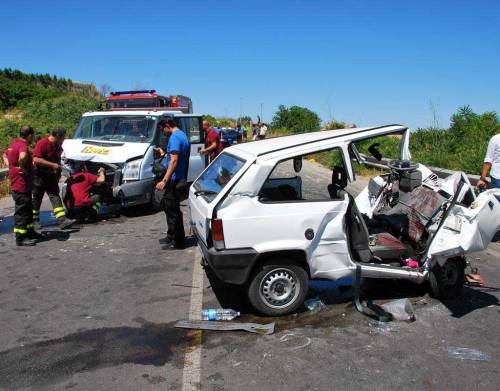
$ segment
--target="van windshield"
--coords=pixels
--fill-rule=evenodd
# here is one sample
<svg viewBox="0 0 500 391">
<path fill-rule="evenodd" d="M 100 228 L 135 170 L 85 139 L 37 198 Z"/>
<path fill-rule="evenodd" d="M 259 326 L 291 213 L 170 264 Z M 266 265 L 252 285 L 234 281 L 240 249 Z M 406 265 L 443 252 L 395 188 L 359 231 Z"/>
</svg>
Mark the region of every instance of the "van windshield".
<svg viewBox="0 0 500 391">
<path fill-rule="evenodd" d="M 227 184 L 242 167 L 246 161 L 235 157 L 226 153 L 222 153 L 215 159 L 205 171 L 196 181 L 193 185 L 197 195 L 201 195 L 210 202 L 214 199 Z"/>
<path fill-rule="evenodd" d="M 156 119 L 151 116 L 135 116 L 129 115 L 125 116 L 110 116 L 103 115 L 101 116 L 87 116 L 82 118 L 75 132 L 74 138 L 78 138 L 113 141 L 136 142 L 150 142 L 153 138 L 156 125 Z"/>
</svg>

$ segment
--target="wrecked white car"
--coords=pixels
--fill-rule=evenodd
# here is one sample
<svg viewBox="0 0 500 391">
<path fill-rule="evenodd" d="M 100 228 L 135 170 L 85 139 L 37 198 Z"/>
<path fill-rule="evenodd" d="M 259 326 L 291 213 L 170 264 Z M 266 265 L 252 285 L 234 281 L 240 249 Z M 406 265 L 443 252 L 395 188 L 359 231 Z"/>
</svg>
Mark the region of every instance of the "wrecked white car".
<svg viewBox="0 0 500 391">
<path fill-rule="evenodd" d="M 190 190 L 189 201 L 192 226 L 207 265 L 223 283 L 245 287 L 251 305 L 262 314 L 274 316 L 291 313 L 301 305 L 306 296 L 310 279 L 337 279 L 355 275 L 372 278 L 407 279 L 419 283 L 429 281 L 433 296 L 446 298 L 459 294 L 464 280 L 465 254 L 486 249 L 500 225 L 499 190 L 488 190 L 477 196 L 466 176 L 460 172 L 442 181 L 426 167 L 410 160 L 409 129 L 398 124 L 378 127 L 325 131 L 289 136 L 242 144 L 228 148 L 197 178 Z M 388 172 L 373 178 L 355 199 L 349 192 L 349 184 L 355 181 L 355 164 L 365 161 L 356 145 L 367 145 L 381 136 L 389 137 L 398 146 L 395 159 L 390 163 Z M 307 161 L 327 154 L 333 167 L 330 180 L 322 182 L 313 170 L 304 171 Z M 375 142 L 368 149 L 372 155 L 381 158 Z"/>
</svg>

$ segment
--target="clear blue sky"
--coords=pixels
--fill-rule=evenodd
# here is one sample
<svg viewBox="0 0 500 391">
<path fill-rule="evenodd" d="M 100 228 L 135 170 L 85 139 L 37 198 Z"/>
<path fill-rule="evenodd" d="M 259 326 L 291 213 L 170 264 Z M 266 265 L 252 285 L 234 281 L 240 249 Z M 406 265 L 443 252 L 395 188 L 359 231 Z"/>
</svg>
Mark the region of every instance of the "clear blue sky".
<svg viewBox="0 0 500 391">
<path fill-rule="evenodd" d="M 374 1 L 190 1 L 186 0 L 153 2 L 123 1 L 42 2 L 30 1 L 0 1 L 0 67 L 12 67 L 27 72 L 48 73 L 101 85 L 106 82 L 115 90 L 139 87 L 154 88 L 165 94 L 183 94 L 192 97 L 196 112 L 238 116 L 242 99 L 244 114 L 256 117 L 262 102 L 264 119 L 269 120 L 279 104 L 305 106 L 317 112 L 324 121 L 333 118 L 362 125 L 400 123 L 413 127 L 430 125 L 432 121 L 431 101 L 441 126 L 448 126 L 450 116 L 460 105 L 469 104 L 476 111 L 500 110 L 500 1 Z"/>
</svg>

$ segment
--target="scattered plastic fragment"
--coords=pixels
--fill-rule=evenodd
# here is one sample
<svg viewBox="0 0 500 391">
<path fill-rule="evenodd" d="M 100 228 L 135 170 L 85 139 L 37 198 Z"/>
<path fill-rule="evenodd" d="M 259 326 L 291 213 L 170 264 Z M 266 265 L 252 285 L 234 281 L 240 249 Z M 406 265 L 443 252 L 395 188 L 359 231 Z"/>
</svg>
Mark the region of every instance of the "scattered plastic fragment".
<svg viewBox="0 0 500 391">
<path fill-rule="evenodd" d="M 304 301 L 304 304 L 307 309 L 312 312 L 318 312 L 326 309 L 327 308 L 325 304 L 318 298 L 314 298 Z"/>
<path fill-rule="evenodd" d="M 484 280 L 482 276 L 478 273 L 470 273 L 465 275 L 466 282 L 470 285 L 475 286 L 484 286 Z"/>
<path fill-rule="evenodd" d="M 404 265 L 410 268 L 419 268 L 420 265 L 419 264 L 417 260 L 410 258 L 408 258 L 403 261 Z"/>
<path fill-rule="evenodd" d="M 263 334 L 272 334 L 274 330 L 275 323 L 263 324 L 249 323 L 227 322 L 228 321 L 221 322 L 217 321 L 195 320 L 180 320 L 173 326 L 177 328 L 198 329 L 218 331 L 233 331 L 240 330 L 254 333 Z"/>
<path fill-rule="evenodd" d="M 492 361 L 492 357 L 489 355 L 477 350 L 468 348 L 448 348 L 448 353 L 450 357 L 457 358 L 464 360 L 479 361 Z"/>
<path fill-rule="evenodd" d="M 384 310 L 390 313 L 393 317 L 393 319 L 401 321 L 406 321 L 410 322 L 415 321 L 415 315 L 413 307 L 409 299 L 405 298 L 404 299 L 400 299 L 389 302 L 382 305 L 381 306 Z"/>
<path fill-rule="evenodd" d="M 377 330 L 381 332 L 397 332 L 401 329 L 399 329 L 400 326 L 395 323 L 382 321 L 371 319 L 368 322 L 368 324 Z"/>
<path fill-rule="evenodd" d="M 240 312 L 238 312 L 232 309 L 206 309 L 201 312 L 201 320 L 217 321 L 221 320 L 225 321 L 229 321 L 234 319 L 240 316 Z"/>
</svg>

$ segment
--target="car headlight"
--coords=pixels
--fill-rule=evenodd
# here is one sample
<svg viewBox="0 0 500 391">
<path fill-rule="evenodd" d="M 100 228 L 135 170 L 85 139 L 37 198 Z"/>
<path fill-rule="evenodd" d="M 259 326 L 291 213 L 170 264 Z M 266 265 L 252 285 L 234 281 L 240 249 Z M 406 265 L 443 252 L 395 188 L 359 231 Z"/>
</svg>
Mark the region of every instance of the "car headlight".
<svg viewBox="0 0 500 391">
<path fill-rule="evenodd" d="M 138 180 L 140 175 L 140 167 L 143 159 L 141 158 L 125 163 L 125 164 L 122 171 L 122 179 L 125 180 Z"/>
</svg>

